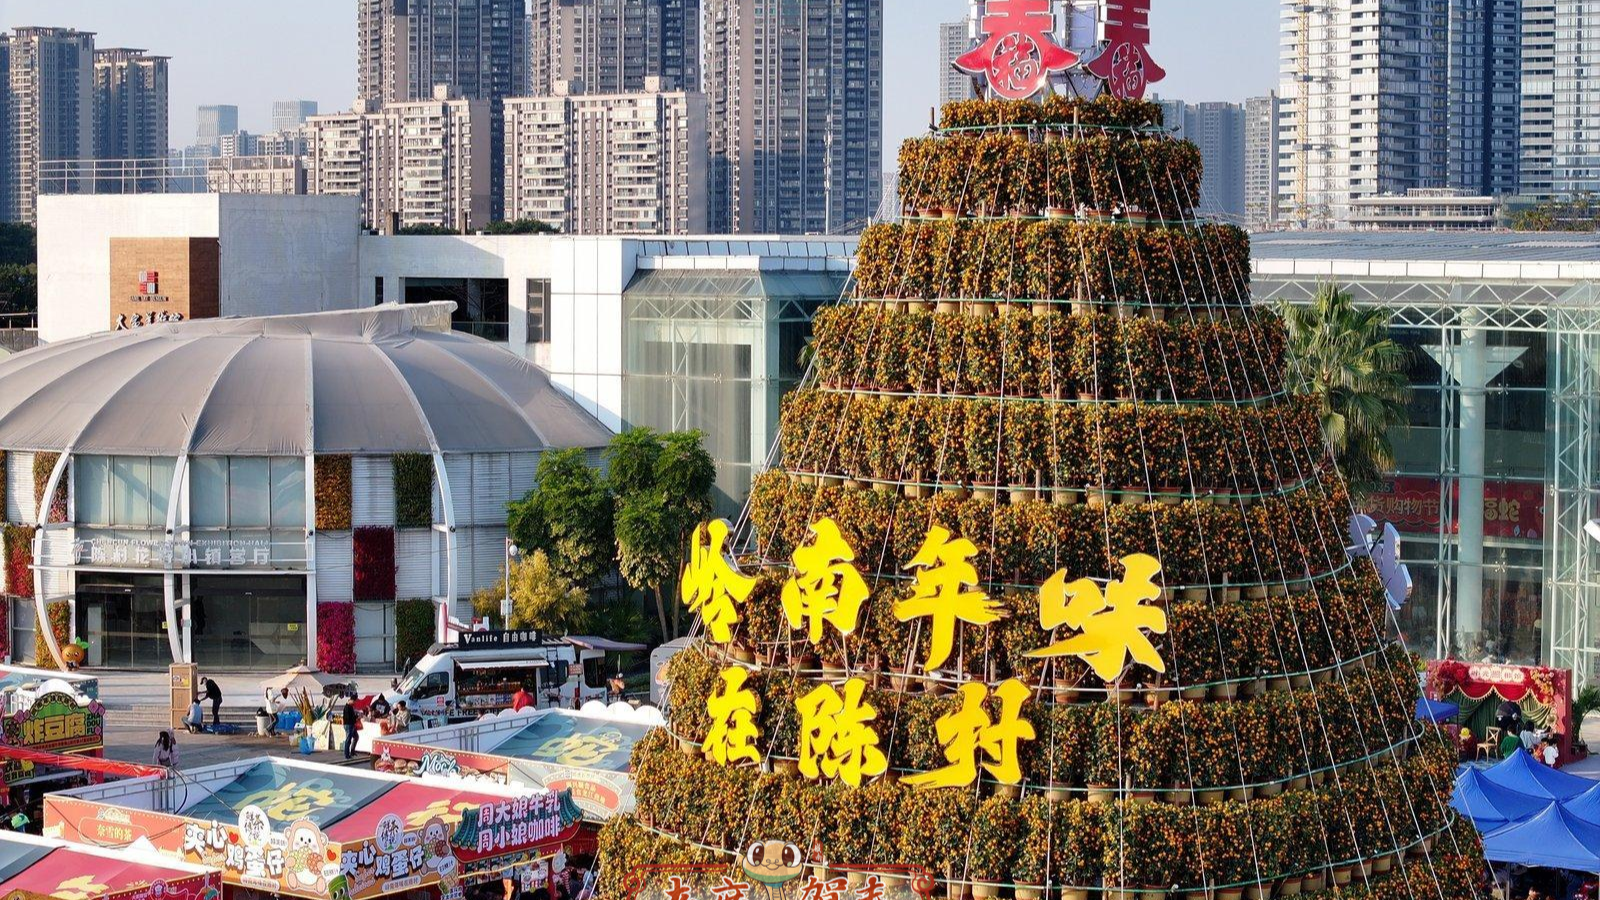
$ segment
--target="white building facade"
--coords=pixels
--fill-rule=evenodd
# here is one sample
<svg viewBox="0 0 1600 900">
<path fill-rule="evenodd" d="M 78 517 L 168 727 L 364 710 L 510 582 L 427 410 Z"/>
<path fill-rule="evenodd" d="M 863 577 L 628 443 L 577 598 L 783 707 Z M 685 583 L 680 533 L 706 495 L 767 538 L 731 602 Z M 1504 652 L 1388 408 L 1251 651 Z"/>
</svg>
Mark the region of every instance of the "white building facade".
<svg viewBox="0 0 1600 900">
<path fill-rule="evenodd" d="M 505 102 L 506 153 L 504 210 L 507 220 L 541 219 L 566 234 L 693 234 L 706 232 L 708 221 L 708 166 L 705 95 L 685 92 L 648 92 L 627 94 L 516 98 Z"/>
<path fill-rule="evenodd" d="M 308 118 L 305 129 L 309 155 L 308 192 L 361 197 L 364 221 L 372 228 L 385 231 L 426 225 L 460 231 L 482 228 L 491 215 L 491 121 L 489 101 L 436 99 L 389 104 L 369 110 Z"/>
</svg>

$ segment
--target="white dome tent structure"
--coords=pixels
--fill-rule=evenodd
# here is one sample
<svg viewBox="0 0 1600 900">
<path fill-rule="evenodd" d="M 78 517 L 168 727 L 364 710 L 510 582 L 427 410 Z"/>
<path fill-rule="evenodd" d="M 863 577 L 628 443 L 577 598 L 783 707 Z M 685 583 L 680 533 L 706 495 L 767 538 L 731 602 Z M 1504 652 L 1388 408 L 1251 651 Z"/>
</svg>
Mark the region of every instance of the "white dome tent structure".
<svg viewBox="0 0 1600 900">
<path fill-rule="evenodd" d="M 68 600 L 74 630 L 99 639 L 89 664 L 152 665 L 186 661 L 230 668 L 278 668 L 318 656 L 319 603 L 354 603 L 356 660 L 364 666 L 394 661 L 394 600 L 433 599 L 437 637 L 444 638 L 459 599 L 497 579 L 506 533 L 506 504 L 531 488 L 538 457 L 545 450 L 582 448 L 595 459 L 612 434 L 530 363 L 488 342 L 450 330 L 450 302 L 319 314 L 189 321 L 52 344 L 0 361 L 0 452 L 4 452 L 4 512 L 13 651 L 20 656 L 31 624 L 60 665 L 62 652 L 49 626 L 49 604 Z M 30 547 L 31 557 L 24 566 L 9 555 Z M 31 568 L 33 585 L 9 584 Z"/>
</svg>

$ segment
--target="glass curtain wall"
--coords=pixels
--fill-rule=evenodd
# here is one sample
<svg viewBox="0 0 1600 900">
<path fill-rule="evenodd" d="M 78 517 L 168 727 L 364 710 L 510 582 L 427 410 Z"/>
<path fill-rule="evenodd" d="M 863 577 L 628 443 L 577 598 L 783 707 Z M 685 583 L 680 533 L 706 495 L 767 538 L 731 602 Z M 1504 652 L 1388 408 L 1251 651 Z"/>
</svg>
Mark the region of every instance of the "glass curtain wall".
<svg viewBox="0 0 1600 900">
<path fill-rule="evenodd" d="M 752 478 L 763 470 L 777 432 L 781 396 L 798 385 L 804 373 L 803 352 L 811 334 L 811 320 L 823 305 L 837 302 L 846 285 L 843 274 L 745 271 L 647 270 L 638 274 L 623 294 L 624 359 L 623 416 L 625 427 L 648 427 L 662 431 L 701 430 L 718 470 L 715 497 L 718 515 L 734 516 L 749 495 Z"/>
</svg>

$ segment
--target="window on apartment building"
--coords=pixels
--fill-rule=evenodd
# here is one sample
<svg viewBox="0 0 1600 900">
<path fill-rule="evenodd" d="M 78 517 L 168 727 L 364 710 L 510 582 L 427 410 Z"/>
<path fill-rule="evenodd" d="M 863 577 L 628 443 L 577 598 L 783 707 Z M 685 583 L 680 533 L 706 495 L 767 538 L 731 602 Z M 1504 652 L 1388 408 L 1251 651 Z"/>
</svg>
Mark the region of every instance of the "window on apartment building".
<svg viewBox="0 0 1600 900">
<path fill-rule="evenodd" d="M 378 276 L 374 278 L 375 296 L 375 305 L 381 305 L 385 302 L 384 291 L 384 280 L 382 276 Z"/>
<path fill-rule="evenodd" d="M 551 281 L 547 279 L 527 279 L 527 343 L 544 343 L 550 341 L 550 321 Z"/>
<path fill-rule="evenodd" d="M 507 279 L 457 278 L 405 278 L 403 284 L 404 302 L 408 304 L 448 301 L 457 304 L 452 319 L 454 330 L 498 342 L 509 342 L 509 287 Z"/>
</svg>

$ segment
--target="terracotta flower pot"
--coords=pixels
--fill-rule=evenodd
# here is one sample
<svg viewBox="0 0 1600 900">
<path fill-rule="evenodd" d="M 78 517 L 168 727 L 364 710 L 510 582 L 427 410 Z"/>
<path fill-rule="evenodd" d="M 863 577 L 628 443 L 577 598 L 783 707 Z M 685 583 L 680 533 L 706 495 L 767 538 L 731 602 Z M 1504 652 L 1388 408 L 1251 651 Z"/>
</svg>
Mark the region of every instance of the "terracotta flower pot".
<svg viewBox="0 0 1600 900">
<path fill-rule="evenodd" d="M 1109 785 L 1091 785 L 1087 786 L 1086 799 L 1092 803 L 1111 803 L 1114 799 L 1115 795 L 1115 791 L 1113 787 Z"/>
</svg>

